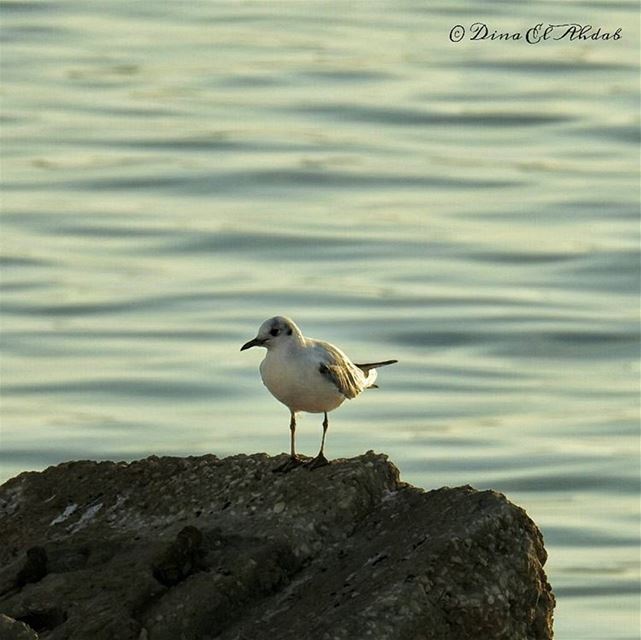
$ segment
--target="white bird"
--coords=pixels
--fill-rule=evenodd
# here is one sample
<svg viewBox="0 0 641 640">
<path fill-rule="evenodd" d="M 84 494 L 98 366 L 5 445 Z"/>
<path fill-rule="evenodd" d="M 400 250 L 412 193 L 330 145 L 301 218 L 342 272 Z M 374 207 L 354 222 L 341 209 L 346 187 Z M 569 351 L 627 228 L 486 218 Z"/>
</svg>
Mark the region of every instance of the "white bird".
<svg viewBox="0 0 641 640">
<path fill-rule="evenodd" d="M 260 372 L 263 383 L 275 398 L 290 409 L 290 458 L 275 471 L 289 471 L 302 463 L 295 450 L 296 414 L 301 411 L 324 414 L 322 439 L 318 455 L 306 464 L 311 469 L 329 464 L 324 455 L 325 436 L 328 426 L 327 413 L 337 408 L 347 399 L 355 398 L 365 389 L 374 387 L 377 374 L 376 368 L 398 362 L 394 360 L 363 364 L 355 364 L 338 348 L 329 343 L 305 337 L 295 323 L 287 317 L 276 316 L 267 320 L 260 326 L 257 337 L 244 344 L 241 351 L 257 346 L 266 347 L 267 353 L 260 365 Z"/>
</svg>

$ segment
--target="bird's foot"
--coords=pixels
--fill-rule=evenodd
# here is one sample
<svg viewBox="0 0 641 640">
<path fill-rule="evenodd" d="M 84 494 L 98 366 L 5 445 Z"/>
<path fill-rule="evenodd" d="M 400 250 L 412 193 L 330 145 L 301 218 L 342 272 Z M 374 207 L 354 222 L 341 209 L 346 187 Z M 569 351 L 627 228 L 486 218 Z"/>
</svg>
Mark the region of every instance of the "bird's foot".
<svg viewBox="0 0 641 640">
<path fill-rule="evenodd" d="M 285 461 L 285 462 L 272 469 L 272 472 L 277 473 L 287 473 L 295 469 L 304 463 L 302 459 L 298 456 L 289 456 Z"/>
<path fill-rule="evenodd" d="M 323 454 L 319 453 L 316 457 L 309 461 L 305 463 L 305 468 L 311 471 L 318 468 L 329 465 L 329 462 Z"/>
</svg>

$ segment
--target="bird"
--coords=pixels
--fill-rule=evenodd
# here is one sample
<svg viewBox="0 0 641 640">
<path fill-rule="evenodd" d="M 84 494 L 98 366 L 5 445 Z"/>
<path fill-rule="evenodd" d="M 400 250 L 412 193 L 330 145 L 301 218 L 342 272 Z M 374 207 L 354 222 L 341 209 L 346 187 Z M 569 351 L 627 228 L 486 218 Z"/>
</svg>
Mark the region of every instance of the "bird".
<svg viewBox="0 0 641 640">
<path fill-rule="evenodd" d="M 399 362 L 395 359 L 361 364 L 354 363 L 339 348 L 327 342 L 305 337 L 293 320 L 284 316 L 275 316 L 262 322 L 256 337 L 243 344 L 239 351 L 244 351 L 253 347 L 263 347 L 268 351 L 260 366 L 260 373 L 263 383 L 274 397 L 290 410 L 290 454 L 288 459 L 274 471 L 289 472 L 304 462 L 297 454 L 295 446 L 296 414 L 300 412 L 323 413 L 321 446 L 317 456 L 304 464 L 311 470 L 330 464 L 324 454 L 325 439 L 328 426 L 328 413 L 340 406 L 347 399 L 353 399 L 367 388 L 376 388 L 377 368 Z"/>
</svg>

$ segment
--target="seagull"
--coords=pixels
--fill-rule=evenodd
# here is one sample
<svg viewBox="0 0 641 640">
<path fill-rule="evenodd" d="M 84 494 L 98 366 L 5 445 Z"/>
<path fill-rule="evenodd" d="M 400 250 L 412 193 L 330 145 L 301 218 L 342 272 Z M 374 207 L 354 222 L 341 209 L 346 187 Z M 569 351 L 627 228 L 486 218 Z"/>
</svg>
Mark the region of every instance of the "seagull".
<svg viewBox="0 0 641 640">
<path fill-rule="evenodd" d="M 324 414 L 322 438 L 318 455 L 306 464 L 307 468 L 314 469 L 328 464 L 324 451 L 325 438 L 328 427 L 328 413 L 338 407 L 347 399 L 353 399 L 366 389 L 376 387 L 377 368 L 399 362 L 392 360 L 363 364 L 355 364 L 338 348 L 330 343 L 305 337 L 293 320 L 283 316 L 276 316 L 267 320 L 260 326 L 257 337 L 247 342 L 241 347 L 241 351 L 257 346 L 266 347 L 267 353 L 260 365 L 260 372 L 263 383 L 275 398 L 288 407 L 290 414 L 290 455 L 287 461 L 274 471 L 288 472 L 303 463 L 296 453 L 295 444 L 296 414 L 301 411 Z"/>
</svg>

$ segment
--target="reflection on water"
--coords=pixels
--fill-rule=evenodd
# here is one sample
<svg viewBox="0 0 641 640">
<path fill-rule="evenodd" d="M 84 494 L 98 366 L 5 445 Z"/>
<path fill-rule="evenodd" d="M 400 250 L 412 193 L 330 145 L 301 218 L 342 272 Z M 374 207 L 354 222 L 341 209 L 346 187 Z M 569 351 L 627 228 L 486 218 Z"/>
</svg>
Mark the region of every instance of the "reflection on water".
<svg viewBox="0 0 641 640">
<path fill-rule="evenodd" d="M 2 478 L 72 458 L 131 459 L 148 455 L 281 451 L 287 447 L 287 413 L 260 387 L 257 354 L 237 351 L 263 319 L 277 313 L 292 315 L 307 334 L 330 339 L 357 359 L 398 358 L 401 365 L 381 373 L 379 390 L 342 406 L 327 438 L 331 456 L 353 456 L 369 448 L 388 452 L 407 480 L 427 488 L 468 483 L 505 492 L 541 525 L 550 555 L 548 570 L 558 598 L 556 636 L 572 640 L 638 637 L 638 289 L 638 45 L 637 3 L 550 5 L 473 4 L 405 2 L 335 3 L 329 16 L 326 3 L 162 3 L 14 2 L 0 2 L 3 15 L 2 209 Z M 450 28 L 482 19 L 508 31 L 544 21 L 575 21 L 625 30 L 619 42 L 564 42 L 530 46 L 517 42 L 448 42 Z M 316 416 L 301 418 L 300 451 L 315 452 L 320 430 Z"/>
</svg>

